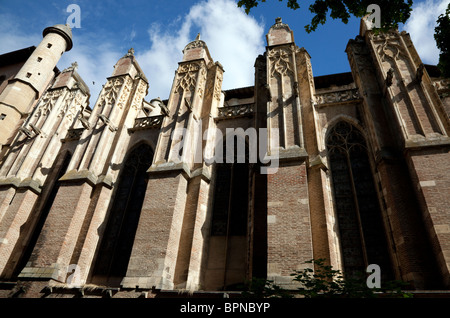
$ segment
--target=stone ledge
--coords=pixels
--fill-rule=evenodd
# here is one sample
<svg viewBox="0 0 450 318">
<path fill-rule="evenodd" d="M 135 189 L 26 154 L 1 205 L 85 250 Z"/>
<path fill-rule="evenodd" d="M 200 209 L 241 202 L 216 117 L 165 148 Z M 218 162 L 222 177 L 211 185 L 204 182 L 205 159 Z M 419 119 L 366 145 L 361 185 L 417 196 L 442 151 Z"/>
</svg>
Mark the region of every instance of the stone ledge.
<svg viewBox="0 0 450 318">
<path fill-rule="evenodd" d="M 303 160 L 307 158 L 308 158 L 308 154 L 305 148 L 300 148 L 302 147 L 294 146 L 296 147 L 291 147 L 287 149 L 278 148 L 278 160 L 281 161 L 288 161 Z"/>
<path fill-rule="evenodd" d="M 312 168 L 319 168 L 325 171 L 329 170 L 327 165 L 326 158 L 324 158 L 319 155 L 309 161 L 309 167 Z"/>
<path fill-rule="evenodd" d="M 4 178 L 0 179 L 0 186 L 13 186 L 17 188 L 18 188 L 21 182 L 21 178 L 11 177 L 9 178 Z"/>
<path fill-rule="evenodd" d="M 56 267 L 25 267 L 18 276 L 18 278 L 23 279 L 40 279 L 45 280 L 50 279 L 59 280 L 60 269 Z"/>
<path fill-rule="evenodd" d="M 187 178 L 191 178 L 191 172 L 187 164 L 188 163 L 183 162 L 177 163 L 171 162 L 167 162 L 169 163 L 153 164 L 151 166 L 147 171 L 147 173 L 155 174 L 156 173 L 168 173 L 172 172 L 181 171 Z"/>
<path fill-rule="evenodd" d="M 121 288 L 126 289 L 169 289 L 173 288 L 173 283 L 165 278 L 164 277 L 140 276 L 134 277 L 124 277 L 121 283 Z"/>
<path fill-rule="evenodd" d="M 421 140 L 410 140 L 412 139 L 405 140 L 404 146 L 406 150 L 412 149 L 416 149 L 428 147 L 446 146 L 450 146 L 450 137 L 443 137 L 445 136 L 438 138 L 434 139 L 424 138 Z"/>
<path fill-rule="evenodd" d="M 0 187 L 3 186 L 8 186 L 18 188 L 27 188 L 39 195 L 40 194 L 42 190 L 41 185 L 42 187 L 40 180 L 29 178 L 22 179 L 14 177 L 12 177 L 8 178 L 0 179 Z"/>
<path fill-rule="evenodd" d="M 42 189 L 41 186 L 42 188 L 41 182 L 38 180 L 33 179 L 29 178 L 26 178 L 20 183 L 19 188 L 28 188 L 34 192 L 39 195 L 41 193 Z"/>
<path fill-rule="evenodd" d="M 67 181 L 84 181 L 88 182 L 91 186 L 95 186 L 97 183 L 98 177 L 95 176 L 91 171 L 87 170 L 75 171 L 77 170 L 71 170 L 62 176 L 59 180 L 64 182 Z"/>
<path fill-rule="evenodd" d="M 107 175 L 100 175 L 97 179 L 97 183 L 95 184 L 102 184 L 109 188 L 110 189 L 112 189 L 114 185 L 114 183 L 111 176 Z"/>
</svg>

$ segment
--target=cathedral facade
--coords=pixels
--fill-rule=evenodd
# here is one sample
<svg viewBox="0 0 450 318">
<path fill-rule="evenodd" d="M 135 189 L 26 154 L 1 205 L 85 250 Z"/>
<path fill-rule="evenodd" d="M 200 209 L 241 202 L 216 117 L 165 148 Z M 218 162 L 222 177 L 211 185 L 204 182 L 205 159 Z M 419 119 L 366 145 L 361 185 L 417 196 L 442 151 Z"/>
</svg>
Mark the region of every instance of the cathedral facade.
<svg viewBox="0 0 450 318">
<path fill-rule="evenodd" d="M 212 58 L 205 43 L 199 37 L 185 46 L 168 99 L 145 99 L 152 81 L 142 71 L 131 48 L 116 64 L 98 96 L 90 96 L 90 90 L 78 73 L 76 63 L 61 72 L 55 67 L 60 57 L 72 48 L 72 32 L 66 24 L 45 28 L 40 45 L 0 55 L 0 297 L 164 297 L 184 290 L 195 295 L 239 290 L 242 284 L 254 278 L 265 278 L 286 289 L 296 289 L 291 273 L 306 268 L 310 259 L 322 259 L 349 278 L 364 272 L 371 263 L 380 266 L 382 281 L 403 280 L 411 290 L 450 290 L 450 103 L 448 79 L 440 77 L 437 67 L 423 64 L 407 32 L 375 33 L 363 18 L 359 34 L 345 47 L 352 72 L 315 77 L 307 49 L 296 46 L 292 30 L 278 18 L 268 32 L 266 51 L 255 57 L 255 86 L 222 90 L 224 67 Z"/>
</svg>

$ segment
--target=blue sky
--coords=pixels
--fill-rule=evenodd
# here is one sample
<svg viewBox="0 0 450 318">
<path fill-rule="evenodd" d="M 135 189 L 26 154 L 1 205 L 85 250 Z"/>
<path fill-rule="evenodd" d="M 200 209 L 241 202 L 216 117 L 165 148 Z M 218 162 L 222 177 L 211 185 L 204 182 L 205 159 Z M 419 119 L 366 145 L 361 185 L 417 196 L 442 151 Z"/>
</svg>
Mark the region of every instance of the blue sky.
<svg viewBox="0 0 450 318">
<path fill-rule="evenodd" d="M 278 16 L 293 29 L 297 46 L 306 48 L 312 58 L 313 71 L 316 76 L 350 71 L 345 50 L 348 40 L 359 34 L 359 19 L 354 18 L 347 24 L 330 19 L 315 32 L 308 34 L 303 27 L 310 22 L 312 15 L 308 10 L 310 1 L 299 1 L 303 7 L 295 11 L 286 7 L 286 1 L 269 0 L 255 8 L 247 16 L 242 8 L 238 8 L 235 0 L 114 0 L 104 1 L 82 0 L 37 1 L 25 0 L 0 0 L 0 54 L 38 44 L 42 38 L 42 31 L 45 27 L 66 22 L 71 13 L 66 10 L 70 4 L 78 4 L 81 10 L 81 28 L 73 28 L 74 49 L 65 53 L 57 66 L 62 70 L 76 60 L 79 66 L 78 71 L 90 88 L 92 93 L 91 104 L 95 103 L 102 85 L 111 74 L 117 60 L 133 46 L 138 61 L 150 83 L 148 99 L 156 97 L 167 98 L 169 93 L 177 63 L 181 60 L 183 47 L 195 38 L 198 32 L 207 44 L 213 59 L 220 62 L 225 68 L 223 89 L 227 89 L 253 85 L 253 67 L 256 57 L 264 52 L 266 43 L 265 35 Z M 449 0 L 415 0 L 411 19 L 399 29 L 409 32 L 424 63 L 437 64 L 439 52 L 433 38 L 435 22 L 439 14 L 444 12 Z"/>
</svg>

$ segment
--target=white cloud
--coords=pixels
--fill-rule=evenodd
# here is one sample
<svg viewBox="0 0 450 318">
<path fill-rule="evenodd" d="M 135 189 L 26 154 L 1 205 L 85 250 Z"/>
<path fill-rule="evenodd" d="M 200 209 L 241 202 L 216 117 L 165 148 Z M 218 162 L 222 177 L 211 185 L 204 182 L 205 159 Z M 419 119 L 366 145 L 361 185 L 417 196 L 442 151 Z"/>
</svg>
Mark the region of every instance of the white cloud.
<svg viewBox="0 0 450 318">
<path fill-rule="evenodd" d="M 57 66 L 62 70 L 70 66 L 72 62 L 77 62 L 78 66 L 77 71 L 89 88 L 91 93 L 90 102 L 91 109 L 94 106 L 102 87 L 102 85 L 106 83 L 106 78 L 111 76 L 113 72 L 113 68 L 116 63 L 126 52 L 120 52 L 116 51 L 111 43 L 100 43 L 81 37 L 77 37 L 77 43 L 74 43 L 72 50 L 64 54 L 61 58 Z"/>
<path fill-rule="evenodd" d="M 95 33 L 91 35 L 74 36 L 74 47 L 68 52 L 64 53 L 57 65 L 60 70 L 67 68 L 76 61 L 78 65 L 78 72 L 89 87 L 91 92 L 90 105 L 93 107 L 101 90 L 102 86 L 106 81 L 107 77 L 111 76 L 113 71 L 113 67 L 119 58 L 127 52 L 116 52 L 112 43 L 98 43 Z M 31 46 L 37 46 L 42 40 L 42 32 L 32 32 L 25 34 L 21 25 L 18 24 L 13 17 L 4 14 L 0 14 L 0 54 L 22 49 Z M 75 29 L 71 31 L 76 34 L 77 30 Z"/>
<path fill-rule="evenodd" d="M 429 64 L 437 64 L 439 60 L 439 54 L 440 52 L 436 45 L 434 37 L 434 29 L 439 15 L 445 12 L 446 7 L 448 6 L 449 0 L 427 0 L 413 5 L 413 10 L 410 17 L 404 26 L 404 29 L 409 33 L 417 51 L 424 63 Z"/>
<path fill-rule="evenodd" d="M 150 84 L 148 99 L 156 97 L 168 98 L 174 77 L 174 73 L 178 66 L 178 62 L 182 60 L 182 50 L 189 42 L 193 41 L 197 33 L 201 32 L 201 39 L 205 41 L 213 59 L 221 63 L 225 69 L 223 87 L 225 89 L 254 85 L 254 62 L 257 56 L 265 51 L 264 42 L 264 26 L 239 8 L 234 0 L 204 0 L 193 5 L 185 16 L 180 16 L 164 25 L 152 24 L 148 30 L 149 38 L 149 45 L 147 50 L 136 50 L 136 57 Z M 90 106 L 93 107 L 107 77 L 111 76 L 115 64 L 125 53 L 115 39 L 111 39 L 98 33 L 83 32 L 77 33 L 78 29 L 73 29 L 74 46 L 71 51 L 63 54 L 57 66 L 61 70 L 70 66 L 72 62 L 76 61 L 78 65 L 78 72 L 91 90 Z M 37 31 L 26 34 L 20 31 L 23 27 L 14 22 L 14 17 L 9 17 L 0 13 L 0 54 L 30 46 L 39 44 L 42 39 L 42 33 Z M 126 40 L 130 42 L 135 38 L 137 34 L 133 25 Z"/>
<path fill-rule="evenodd" d="M 6 53 L 32 46 L 36 46 L 40 42 L 42 38 L 41 34 L 37 33 L 33 34 L 27 34 L 20 32 L 21 26 L 14 17 L 4 14 L 0 14 L 0 54 Z"/>
<path fill-rule="evenodd" d="M 241 9 L 237 8 L 235 1 L 229 0 L 209 0 L 198 3 L 192 7 L 186 17 L 181 19 L 181 25 L 177 31 L 170 33 L 162 31 L 160 25 L 153 25 L 149 31 L 152 46 L 148 51 L 137 55 L 138 61 L 150 82 L 149 96 L 167 98 L 169 94 L 177 64 L 182 58 L 182 50 L 193 39 L 197 33 L 201 33 L 201 39 L 206 42 L 212 58 L 222 64 L 225 70 L 224 76 L 223 89 L 233 88 L 254 85 L 254 64 L 256 57 L 264 51 L 264 27 L 253 18 L 245 14 Z"/>
<path fill-rule="evenodd" d="M 182 59 L 182 49 L 189 41 L 189 29 L 191 28 L 184 24 L 182 28 L 175 33 L 163 32 L 159 24 L 153 24 L 148 31 L 151 43 L 151 48 L 143 52 L 136 52 L 136 58 L 146 76 L 149 81 L 149 96 L 154 97 L 168 98 L 174 76 L 174 73 L 177 68 L 177 63 Z"/>
</svg>

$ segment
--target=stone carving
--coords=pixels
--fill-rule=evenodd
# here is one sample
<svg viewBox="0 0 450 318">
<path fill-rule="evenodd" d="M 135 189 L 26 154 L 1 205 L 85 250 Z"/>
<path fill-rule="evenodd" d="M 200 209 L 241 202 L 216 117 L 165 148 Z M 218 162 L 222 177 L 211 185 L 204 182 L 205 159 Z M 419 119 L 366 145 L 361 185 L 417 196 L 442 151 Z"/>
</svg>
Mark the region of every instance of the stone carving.
<svg viewBox="0 0 450 318">
<path fill-rule="evenodd" d="M 270 63 L 270 76 L 275 76 L 277 72 L 280 76 L 285 75 L 294 74 L 292 67 L 291 56 L 292 58 L 292 51 L 290 47 L 279 47 L 281 48 L 276 48 L 269 51 L 268 55 Z"/>
<path fill-rule="evenodd" d="M 62 107 L 58 117 L 61 117 L 65 115 L 68 121 L 72 121 L 75 117 L 76 114 L 82 103 L 82 95 L 80 91 L 78 90 L 73 90 L 69 92 L 68 96 L 65 101 L 64 106 Z"/>
<path fill-rule="evenodd" d="M 185 50 L 188 50 L 201 47 L 205 47 L 206 46 L 205 42 L 200 40 L 195 40 L 197 41 L 194 41 L 188 44 L 185 48 Z"/>
<path fill-rule="evenodd" d="M 117 106 L 119 109 L 123 109 L 128 99 L 131 92 L 132 81 L 130 77 L 126 77 L 123 90 L 122 91 L 121 95 L 117 104 Z"/>
<path fill-rule="evenodd" d="M 35 117 L 46 116 L 51 112 L 54 107 L 57 100 L 62 94 L 63 89 L 57 89 L 59 90 L 55 90 L 47 92 L 43 98 L 41 102 L 35 115 Z"/>
<path fill-rule="evenodd" d="M 440 79 L 435 81 L 434 80 L 433 84 L 436 89 L 438 92 L 450 90 L 450 79 Z"/>
<path fill-rule="evenodd" d="M 25 127 L 20 127 L 19 130 L 20 131 L 24 133 L 28 138 L 32 138 L 35 137 L 35 134 L 31 131 Z"/>
<path fill-rule="evenodd" d="M 275 24 L 270 28 L 273 29 L 284 29 L 290 32 L 291 31 L 288 25 L 282 22 L 282 18 L 281 17 L 277 17 L 275 20 Z"/>
<path fill-rule="evenodd" d="M 108 80 L 103 89 L 103 91 L 99 99 L 99 104 L 102 106 L 115 104 L 117 96 L 120 89 L 120 88 L 124 82 L 124 78 L 122 77 L 116 77 L 118 78 L 113 78 Z"/>
<path fill-rule="evenodd" d="M 395 40 L 400 38 L 400 34 L 396 31 L 391 31 L 387 32 L 381 32 L 377 34 L 373 33 L 370 34 L 371 39 L 374 41 L 382 41 Z"/>
<path fill-rule="evenodd" d="M 390 87 L 391 86 L 393 81 L 394 69 L 392 68 L 390 68 L 387 73 L 387 75 L 385 81 L 387 87 Z"/>
<path fill-rule="evenodd" d="M 72 63 L 70 67 L 69 67 L 62 71 L 65 72 L 72 71 L 76 71 L 78 68 L 78 64 L 76 61 Z"/>
<path fill-rule="evenodd" d="M 384 42 L 376 47 L 377 52 L 381 58 L 382 61 L 386 61 L 386 59 L 388 59 L 399 60 L 400 56 L 408 57 L 407 56 L 407 55 L 404 51 L 404 50 L 401 46 L 396 40 L 388 41 L 387 37 Z"/>
<path fill-rule="evenodd" d="M 223 74 L 220 72 L 218 72 L 216 76 L 216 81 L 215 81 L 213 97 L 217 100 L 220 101 L 221 94 L 221 90 L 223 79 Z"/>
<path fill-rule="evenodd" d="M 76 93 L 75 91 L 69 91 L 69 92 L 66 96 L 63 106 L 62 106 L 58 115 L 58 118 L 62 117 L 65 114 L 69 107 L 72 101 L 74 100 Z"/>
<path fill-rule="evenodd" d="M 135 54 L 134 48 L 130 48 L 127 53 L 124 57 L 129 57 L 134 56 L 134 52 Z"/>
<path fill-rule="evenodd" d="M 358 38 L 350 41 L 350 47 L 353 52 L 352 57 L 350 60 L 351 68 L 359 70 L 361 72 L 373 73 L 373 69 L 372 58 L 365 43 Z"/>
<path fill-rule="evenodd" d="M 41 135 L 42 137 L 46 137 L 46 134 L 43 133 L 41 129 L 40 129 L 35 125 L 32 123 L 29 124 L 29 125 L 31 129 L 35 134 L 36 135 Z"/>
<path fill-rule="evenodd" d="M 64 141 L 76 140 L 80 139 L 81 136 L 84 130 L 83 128 L 77 128 L 75 129 L 69 129 L 64 139 Z"/>
<path fill-rule="evenodd" d="M 308 78 L 310 83 L 313 87 L 314 89 L 314 78 L 310 58 L 309 58 L 305 56 L 305 61 L 307 73 Z"/>
<path fill-rule="evenodd" d="M 201 99 L 203 98 L 204 88 L 204 84 L 206 80 L 207 76 L 207 72 L 206 72 L 205 68 L 202 68 L 200 72 L 199 83 L 199 87 L 197 93 L 198 91 L 198 95 Z"/>
<path fill-rule="evenodd" d="M 183 51 L 183 53 L 187 50 L 198 48 L 206 48 L 206 44 L 204 41 L 200 40 L 200 33 L 198 33 L 195 40 L 187 44 Z"/>
<path fill-rule="evenodd" d="M 113 132 L 118 130 L 118 127 L 114 126 L 112 122 L 103 114 L 101 114 L 97 117 L 106 125 L 107 125 L 110 130 L 111 131 Z"/>
<path fill-rule="evenodd" d="M 420 83 L 422 80 L 423 75 L 424 71 L 424 65 L 422 62 L 417 69 L 416 74 L 416 81 Z"/>
<path fill-rule="evenodd" d="M 337 91 L 318 94 L 315 96 L 317 105 L 333 104 L 338 103 L 343 103 L 355 101 L 360 99 L 359 92 L 357 88 L 353 88 L 355 89 Z"/>
<path fill-rule="evenodd" d="M 133 99 L 131 104 L 134 109 L 137 110 L 141 109 L 142 107 L 142 102 L 144 97 L 146 93 L 146 84 L 144 81 L 140 80 Z"/>
<path fill-rule="evenodd" d="M 133 127 L 132 130 L 140 130 L 154 128 L 158 128 L 161 126 L 163 119 L 166 116 L 162 115 L 157 115 L 159 116 L 154 116 L 139 118 L 136 119 Z"/>
<path fill-rule="evenodd" d="M 84 128 L 85 129 L 89 130 L 91 129 L 89 121 L 81 114 L 78 117 L 78 118 L 80 121 L 80 122 Z"/>
<path fill-rule="evenodd" d="M 185 91 L 188 90 L 195 89 L 196 83 L 197 72 L 199 71 L 200 67 L 201 66 L 197 63 L 186 63 L 188 64 L 183 64 L 179 66 L 178 72 L 179 78 L 176 87 L 176 91 L 177 91 L 181 89 Z"/>
<path fill-rule="evenodd" d="M 254 111 L 254 103 L 250 103 L 252 104 L 244 104 L 235 106 L 231 106 L 219 107 L 218 109 L 219 113 L 218 118 L 221 119 L 232 118 L 252 115 Z"/>
</svg>

